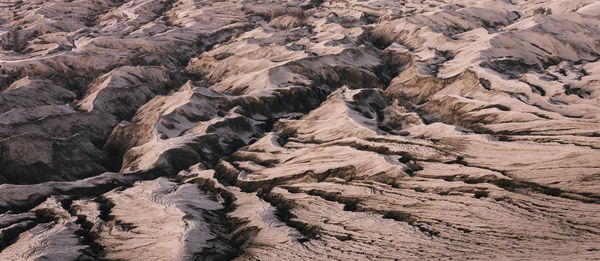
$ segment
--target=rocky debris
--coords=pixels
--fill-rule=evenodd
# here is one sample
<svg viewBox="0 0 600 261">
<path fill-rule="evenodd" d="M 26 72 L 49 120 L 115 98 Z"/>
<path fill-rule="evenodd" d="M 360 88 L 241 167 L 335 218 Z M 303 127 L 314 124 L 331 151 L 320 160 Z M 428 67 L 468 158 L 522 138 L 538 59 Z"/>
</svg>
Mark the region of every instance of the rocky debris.
<svg viewBox="0 0 600 261">
<path fill-rule="evenodd" d="M 179 0 L 157 1 L 13 1 L 0 2 L 0 237 L 0 260 L 100 260 L 164 260 L 375 259 L 559 259 L 596 260 L 600 255 L 600 164 L 600 62 L 598 4 L 593 0 L 502 1 L 498 0 L 415 1 L 357 0 L 321 1 L 197 1 Z"/>
</svg>

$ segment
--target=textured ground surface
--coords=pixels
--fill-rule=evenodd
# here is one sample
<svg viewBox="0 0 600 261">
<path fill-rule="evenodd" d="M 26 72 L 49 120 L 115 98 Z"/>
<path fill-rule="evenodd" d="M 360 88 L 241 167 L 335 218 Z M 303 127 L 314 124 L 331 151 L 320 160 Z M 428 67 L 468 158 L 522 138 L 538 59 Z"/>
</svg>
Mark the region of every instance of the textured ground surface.
<svg viewBox="0 0 600 261">
<path fill-rule="evenodd" d="M 0 0 L 0 260 L 281 260 L 446 259 L 599 260 L 600 254 L 600 4 L 594 0 L 345 0 L 327 1 L 239 0 L 223 1 L 201 0 Z"/>
</svg>

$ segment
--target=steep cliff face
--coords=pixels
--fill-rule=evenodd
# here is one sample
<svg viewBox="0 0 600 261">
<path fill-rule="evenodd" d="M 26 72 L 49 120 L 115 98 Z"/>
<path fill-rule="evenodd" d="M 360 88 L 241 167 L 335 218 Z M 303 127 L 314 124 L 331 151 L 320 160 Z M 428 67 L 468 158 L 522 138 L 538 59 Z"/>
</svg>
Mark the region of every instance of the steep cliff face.
<svg viewBox="0 0 600 261">
<path fill-rule="evenodd" d="M 283 1 L 124 0 L 10 1 L 0 4 L 0 260 L 236 260 L 489 259 L 558 259 L 593 260 L 600 257 L 600 36 L 600 5 L 594 0 L 517 0 L 393 1 L 389 0 Z"/>
</svg>

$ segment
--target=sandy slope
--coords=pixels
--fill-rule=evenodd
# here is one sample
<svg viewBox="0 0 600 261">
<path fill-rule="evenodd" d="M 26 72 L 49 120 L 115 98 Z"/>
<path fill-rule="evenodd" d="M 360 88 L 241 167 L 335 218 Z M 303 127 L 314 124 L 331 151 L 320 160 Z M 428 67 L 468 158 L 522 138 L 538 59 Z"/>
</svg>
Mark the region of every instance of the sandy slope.
<svg viewBox="0 0 600 261">
<path fill-rule="evenodd" d="M 0 156 L 0 260 L 284 260 L 445 259 L 594 260 L 600 258 L 600 6 L 595 0 L 456 0 L 452 1 L 414 0 L 352 0 L 318 1 L 249 0 L 215 1 L 194 0 L 12 1 L 0 2 Z"/>
</svg>

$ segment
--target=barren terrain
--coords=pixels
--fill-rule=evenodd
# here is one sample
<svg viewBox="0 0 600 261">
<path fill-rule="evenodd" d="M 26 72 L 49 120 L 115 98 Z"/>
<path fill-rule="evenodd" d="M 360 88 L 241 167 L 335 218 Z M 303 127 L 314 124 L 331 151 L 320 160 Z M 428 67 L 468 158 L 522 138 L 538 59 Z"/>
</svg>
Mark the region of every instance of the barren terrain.
<svg viewBox="0 0 600 261">
<path fill-rule="evenodd" d="M 0 8 L 0 260 L 405 260 L 422 259 L 600 260 L 600 4 L 597 0 L 55 0 L 2 0 Z"/>
</svg>

